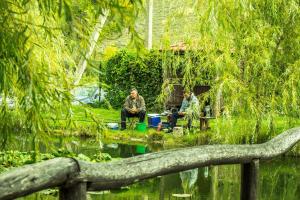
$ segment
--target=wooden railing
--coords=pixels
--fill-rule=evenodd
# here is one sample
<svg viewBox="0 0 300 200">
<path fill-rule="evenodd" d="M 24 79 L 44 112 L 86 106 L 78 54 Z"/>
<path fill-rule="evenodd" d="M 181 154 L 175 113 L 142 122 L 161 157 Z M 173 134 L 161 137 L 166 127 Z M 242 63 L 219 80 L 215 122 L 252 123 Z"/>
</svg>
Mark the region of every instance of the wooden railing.
<svg viewBox="0 0 300 200">
<path fill-rule="evenodd" d="M 300 139 L 300 128 L 295 128 L 284 132 L 266 143 L 250 145 L 208 145 L 176 149 L 169 150 L 133 157 L 111 162 L 95 163 L 86 162 L 69 158 L 57 158 L 42 162 L 17 168 L 0 175 L 0 199 L 12 199 L 33 193 L 48 188 L 59 187 L 59 198 L 63 200 L 68 199 L 86 199 L 86 192 L 113 189 L 132 184 L 142 180 L 185 170 L 212 165 L 233 164 L 241 164 L 241 199 L 257 199 L 258 173 L 260 160 L 267 160 L 288 152 Z"/>
</svg>

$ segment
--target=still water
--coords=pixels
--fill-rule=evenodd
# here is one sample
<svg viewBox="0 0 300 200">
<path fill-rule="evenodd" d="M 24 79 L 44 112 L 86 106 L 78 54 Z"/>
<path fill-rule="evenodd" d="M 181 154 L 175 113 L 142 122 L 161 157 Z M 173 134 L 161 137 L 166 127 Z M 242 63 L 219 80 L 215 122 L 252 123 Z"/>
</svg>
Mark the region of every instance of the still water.
<svg viewBox="0 0 300 200">
<path fill-rule="evenodd" d="M 240 165 L 223 165 L 221 166 L 213 166 L 195 169 L 183 172 L 168 175 L 146 180 L 136 184 L 116 190 L 97 192 L 92 192 L 88 194 L 88 199 L 111 200 L 157 200 L 180 199 L 219 200 L 226 199 L 226 200 L 239 199 L 240 181 Z M 265 161 L 260 164 L 260 174 L 259 199 L 268 200 L 300 200 L 300 158 L 282 157 L 269 161 Z M 91 139 L 65 138 L 61 138 L 56 141 L 56 146 L 67 148 L 70 151 L 77 153 L 82 153 L 86 155 L 92 155 L 100 151 L 108 153 L 115 158 L 124 158 L 151 152 L 163 150 L 163 147 L 159 146 L 131 145 L 106 142 L 102 144 Z M 38 199 L 43 199 L 47 200 L 58 199 L 57 190 L 48 190 L 19 199 L 29 200 Z M 23 150 L 26 148 L 26 144 L 17 146 Z M 41 151 L 46 151 L 47 148 L 40 146 Z M 184 193 L 186 198 L 177 196 L 183 196 Z"/>
</svg>

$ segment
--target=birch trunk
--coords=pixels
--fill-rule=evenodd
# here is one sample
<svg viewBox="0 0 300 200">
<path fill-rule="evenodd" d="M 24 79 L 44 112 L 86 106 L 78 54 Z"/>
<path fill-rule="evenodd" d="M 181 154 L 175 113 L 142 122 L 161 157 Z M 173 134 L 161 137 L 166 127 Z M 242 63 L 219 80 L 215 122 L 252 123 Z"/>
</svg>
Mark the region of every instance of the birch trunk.
<svg viewBox="0 0 300 200">
<path fill-rule="evenodd" d="M 147 29 L 146 42 L 146 46 L 148 50 L 152 49 L 152 32 L 153 10 L 153 0 L 148 0 L 147 5 Z"/>
<path fill-rule="evenodd" d="M 78 85 L 87 66 L 87 62 L 90 58 L 94 50 L 98 40 L 101 32 L 106 21 L 109 13 L 107 10 L 106 12 L 104 12 L 102 16 L 100 13 L 100 17 L 99 15 L 96 25 L 92 34 L 89 41 L 89 47 L 87 51 L 84 55 L 80 61 L 77 69 L 75 75 L 74 85 Z"/>
</svg>

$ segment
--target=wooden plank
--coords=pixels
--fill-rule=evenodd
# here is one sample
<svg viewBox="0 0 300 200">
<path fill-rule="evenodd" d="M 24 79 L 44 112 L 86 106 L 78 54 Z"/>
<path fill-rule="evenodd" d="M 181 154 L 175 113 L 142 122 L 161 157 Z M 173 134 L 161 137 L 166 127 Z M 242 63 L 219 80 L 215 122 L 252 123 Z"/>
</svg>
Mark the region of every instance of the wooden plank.
<svg viewBox="0 0 300 200">
<path fill-rule="evenodd" d="M 5 173 L 1 174 L 0 179 L 0 200 L 13 199 L 30 194 L 34 192 L 64 184 L 71 176 L 78 173 L 78 166 L 74 160 L 70 158 L 56 158 L 50 160 L 17 168 L 14 169 Z"/>
<path fill-rule="evenodd" d="M 65 187 L 60 187 L 59 194 L 59 200 L 86 200 L 87 196 L 86 198 L 87 192 L 86 194 L 87 189 L 87 186 L 85 182 L 79 182 L 81 183 L 77 183 L 71 186 Z"/>
<path fill-rule="evenodd" d="M 256 200 L 258 197 L 259 176 L 259 160 L 256 159 L 249 163 L 245 163 L 241 165 L 241 184 L 240 199 L 243 200 Z"/>
</svg>

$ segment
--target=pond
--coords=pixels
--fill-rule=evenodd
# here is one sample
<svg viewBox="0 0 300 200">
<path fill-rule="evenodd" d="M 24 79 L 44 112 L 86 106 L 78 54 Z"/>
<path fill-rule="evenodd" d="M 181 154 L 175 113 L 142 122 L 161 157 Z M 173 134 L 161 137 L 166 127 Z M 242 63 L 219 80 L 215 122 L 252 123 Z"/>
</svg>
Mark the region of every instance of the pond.
<svg viewBox="0 0 300 200">
<path fill-rule="evenodd" d="M 168 175 L 146 180 L 136 184 L 116 190 L 97 192 L 90 192 L 87 199 L 112 200 L 144 200 L 187 199 L 215 200 L 224 199 L 239 199 L 240 181 L 240 165 L 223 165 L 221 166 L 213 166 L 195 169 L 183 172 Z M 260 164 L 260 174 L 259 199 L 265 199 L 280 200 L 284 199 L 289 200 L 300 199 L 300 158 L 282 157 L 269 161 L 265 161 Z M 104 144 L 100 144 L 92 138 L 63 137 L 65 138 L 56 138 L 54 143 L 59 147 L 64 147 L 73 152 L 78 153 L 82 153 L 86 155 L 92 155 L 99 151 L 102 146 L 102 152 L 108 153 L 114 158 L 124 158 L 151 152 L 160 151 L 164 148 L 159 146 L 132 145 L 117 143 L 104 142 Z M 19 199 L 29 200 L 36 199 L 58 199 L 58 194 L 57 190 L 49 190 L 37 193 Z M 19 150 L 26 150 L 26 142 L 18 145 Z M 42 151 L 48 151 L 42 144 L 39 149 Z M 187 196 L 192 195 L 188 198 L 178 197 L 184 194 Z"/>
</svg>

